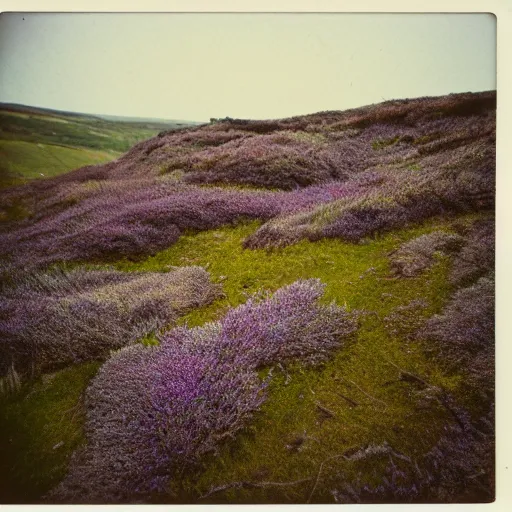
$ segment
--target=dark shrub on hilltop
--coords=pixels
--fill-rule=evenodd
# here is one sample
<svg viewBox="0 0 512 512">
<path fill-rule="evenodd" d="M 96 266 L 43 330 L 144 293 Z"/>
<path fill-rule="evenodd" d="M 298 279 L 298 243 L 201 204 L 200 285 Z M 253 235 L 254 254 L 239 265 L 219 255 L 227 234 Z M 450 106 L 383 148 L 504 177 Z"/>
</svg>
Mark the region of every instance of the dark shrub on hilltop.
<svg viewBox="0 0 512 512">
<path fill-rule="evenodd" d="M 67 272 L 56 270 L 23 277 L 22 281 L 2 290 L 2 300 L 0 304 L 0 377 L 5 377 L 9 371 L 37 374 L 64 366 L 107 356 L 110 350 L 117 349 L 175 321 L 181 315 L 190 309 L 212 302 L 220 293 L 218 287 L 210 282 L 208 273 L 202 267 L 183 267 L 167 273 L 126 273 L 110 270 L 90 270 L 78 268 Z"/>
<path fill-rule="evenodd" d="M 171 480 L 179 472 L 194 465 L 203 455 L 216 451 L 224 439 L 231 438 L 245 425 L 264 401 L 268 378 L 262 381 L 257 373 L 261 367 L 295 361 L 311 364 L 323 361 L 357 328 L 354 317 L 335 305 L 324 306 L 317 303 L 323 293 L 323 285 L 317 279 L 296 282 L 279 290 L 271 297 L 259 297 L 229 311 L 221 321 L 194 328 L 178 327 L 163 335 L 159 347 L 130 346 L 115 354 L 102 368 L 87 390 L 87 427 L 88 445 L 74 457 L 69 475 L 49 496 L 47 500 L 78 503 L 133 502 L 147 498 L 153 492 L 165 493 Z"/>
</svg>

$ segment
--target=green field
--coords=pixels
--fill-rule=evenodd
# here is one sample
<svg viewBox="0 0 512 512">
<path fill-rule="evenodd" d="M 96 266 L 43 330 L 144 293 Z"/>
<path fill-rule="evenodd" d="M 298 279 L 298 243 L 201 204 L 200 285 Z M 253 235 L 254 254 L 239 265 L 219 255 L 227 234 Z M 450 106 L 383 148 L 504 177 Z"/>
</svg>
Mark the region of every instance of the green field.
<svg viewBox="0 0 512 512">
<path fill-rule="evenodd" d="M 77 148 L 48 144 L 20 141 L 0 140 L 0 153 L 2 182 L 6 179 L 22 183 L 30 179 L 53 176 L 87 165 L 103 163 L 113 160 L 121 154 L 110 150 L 104 151 L 82 148 Z"/>
<path fill-rule="evenodd" d="M 53 176 L 84 166 L 108 162 L 117 158 L 136 143 L 154 136 L 161 131 L 187 126 L 187 122 L 169 120 L 165 122 L 157 120 L 135 120 L 131 118 L 105 118 L 96 116 L 62 112 L 0 103 L 0 187 L 23 183 L 32 179 Z"/>
</svg>

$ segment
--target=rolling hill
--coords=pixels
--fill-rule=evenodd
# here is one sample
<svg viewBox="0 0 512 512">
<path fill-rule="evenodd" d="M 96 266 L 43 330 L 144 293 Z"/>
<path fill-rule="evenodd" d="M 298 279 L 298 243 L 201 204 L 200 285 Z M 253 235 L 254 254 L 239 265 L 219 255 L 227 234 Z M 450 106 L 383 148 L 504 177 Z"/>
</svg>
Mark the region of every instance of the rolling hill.
<svg viewBox="0 0 512 512">
<path fill-rule="evenodd" d="M 389 101 L 352 110 L 323 112 L 279 120 L 216 119 L 206 125 L 167 130 L 137 144 L 115 160 L 0 190 L 0 344 L 2 474 L 0 492 L 4 503 L 459 503 L 494 501 L 494 357 L 495 163 L 496 95 L 494 91 Z"/>
<path fill-rule="evenodd" d="M 130 118 L 81 114 L 15 104 L 0 103 L 0 186 L 22 183 L 30 179 L 54 176 L 86 165 L 104 163 L 115 159 L 137 142 L 151 137 L 163 130 L 170 130 L 198 123 L 182 121 Z"/>
</svg>

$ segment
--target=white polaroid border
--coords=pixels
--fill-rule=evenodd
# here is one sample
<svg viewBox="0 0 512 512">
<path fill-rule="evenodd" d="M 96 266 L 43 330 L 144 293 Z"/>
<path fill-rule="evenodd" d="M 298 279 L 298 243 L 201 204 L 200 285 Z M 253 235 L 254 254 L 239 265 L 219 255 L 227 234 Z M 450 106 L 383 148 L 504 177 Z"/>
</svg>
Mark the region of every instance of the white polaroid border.
<svg viewBox="0 0 512 512">
<path fill-rule="evenodd" d="M 512 151 L 511 131 L 512 115 L 512 0 L 274 0 L 19 0 L 0 0 L 0 12 L 235 12 L 287 12 L 322 13 L 348 12 L 387 13 L 491 13 L 497 17 L 497 127 L 496 260 L 496 434 L 496 501 L 489 504 L 349 505 L 350 511 L 367 511 L 390 512 L 398 509 L 425 512 L 491 511 L 512 509 L 512 420 L 512 413 L 507 409 L 512 400 L 508 394 L 512 384 L 512 347 L 511 324 L 509 317 L 512 304 L 512 272 L 510 268 L 512 259 L 512 183 L 511 155 Z M 63 511 L 76 509 L 117 511 L 140 510 L 155 512 L 175 510 L 186 512 L 206 508 L 220 512 L 227 509 L 231 511 L 245 510 L 322 511 L 338 510 L 345 505 L 141 505 L 82 506 L 58 506 Z M 55 510 L 53 505 L 0 505 L 0 509 L 8 511 L 40 509 Z"/>
</svg>

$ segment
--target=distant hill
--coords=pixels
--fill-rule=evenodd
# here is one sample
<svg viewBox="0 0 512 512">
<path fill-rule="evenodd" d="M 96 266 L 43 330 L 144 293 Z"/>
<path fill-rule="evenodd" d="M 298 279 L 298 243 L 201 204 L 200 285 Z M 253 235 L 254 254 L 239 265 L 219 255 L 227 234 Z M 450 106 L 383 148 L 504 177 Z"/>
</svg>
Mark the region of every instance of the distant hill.
<svg viewBox="0 0 512 512">
<path fill-rule="evenodd" d="M 144 124 L 158 124 L 166 127 L 173 126 L 191 126 L 205 124 L 201 122 L 184 120 L 178 120 L 163 118 L 140 117 L 134 116 L 123 116 L 115 115 L 93 114 L 59 110 L 13 103 L 6 103 L 0 102 L 0 110 L 38 115 L 61 117 L 81 118 L 86 119 L 105 120 L 117 122 Z"/>
<path fill-rule="evenodd" d="M 150 123 L 157 124 L 161 124 L 166 126 L 170 125 L 183 126 L 196 126 L 206 124 L 205 122 L 201 122 L 182 120 L 172 120 L 161 118 L 130 117 L 126 116 L 102 115 L 98 114 L 94 116 L 104 119 L 112 121 L 121 122 L 142 123 L 140 124 Z"/>
<path fill-rule="evenodd" d="M 110 116 L 72 112 L 8 103 L 0 103 L 0 186 L 22 183 L 29 179 L 53 176 L 90 164 L 105 163 L 118 157 L 136 143 L 149 138 L 163 131 L 170 131 L 190 126 L 195 126 L 200 123 L 174 120 Z"/>
<path fill-rule="evenodd" d="M 99 117 L 94 115 L 75 112 L 57 110 L 53 109 L 46 108 L 13 103 L 6 103 L 0 102 L 0 110 L 30 114 L 39 115 L 51 116 L 64 117 L 74 117 L 99 118 Z"/>
</svg>

